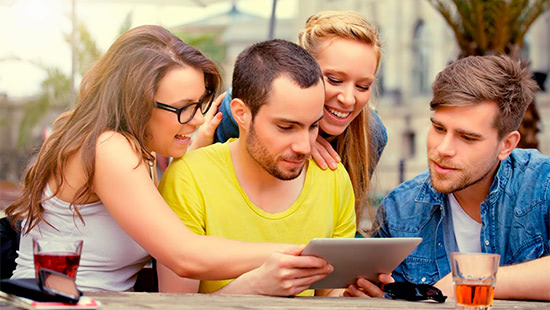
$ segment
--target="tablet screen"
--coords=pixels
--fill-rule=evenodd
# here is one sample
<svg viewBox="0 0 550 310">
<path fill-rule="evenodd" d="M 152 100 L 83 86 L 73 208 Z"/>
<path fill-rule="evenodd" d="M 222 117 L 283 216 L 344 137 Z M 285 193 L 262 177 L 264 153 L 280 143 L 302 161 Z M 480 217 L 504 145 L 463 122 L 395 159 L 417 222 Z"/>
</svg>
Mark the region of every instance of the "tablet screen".
<svg viewBox="0 0 550 310">
<path fill-rule="evenodd" d="M 310 255 L 323 258 L 334 267 L 334 271 L 323 279 L 312 284 L 310 288 L 320 289 L 339 288 L 345 288 L 350 284 L 355 282 L 357 278 L 365 278 L 374 283 L 378 283 L 378 273 L 391 273 L 414 249 L 422 240 L 422 238 L 318 238 L 310 241 L 302 253 L 302 255 Z"/>
</svg>

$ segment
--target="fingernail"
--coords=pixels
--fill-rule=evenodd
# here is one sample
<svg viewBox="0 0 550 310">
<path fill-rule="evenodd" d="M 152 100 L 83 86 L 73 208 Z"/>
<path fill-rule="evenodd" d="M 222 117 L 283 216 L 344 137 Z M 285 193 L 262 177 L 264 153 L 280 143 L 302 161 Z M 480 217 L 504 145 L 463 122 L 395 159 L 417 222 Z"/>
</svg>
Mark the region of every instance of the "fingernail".
<svg viewBox="0 0 550 310">
<path fill-rule="evenodd" d="M 220 120 L 221 120 L 223 116 L 221 112 L 217 112 L 219 113 L 215 116 Z"/>
<path fill-rule="evenodd" d="M 336 159 L 337 162 L 341 162 L 341 157 L 337 156 Z"/>
<path fill-rule="evenodd" d="M 331 164 L 331 169 L 333 169 L 333 170 L 337 168 L 337 165 L 335 164 Z"/>
</svg>

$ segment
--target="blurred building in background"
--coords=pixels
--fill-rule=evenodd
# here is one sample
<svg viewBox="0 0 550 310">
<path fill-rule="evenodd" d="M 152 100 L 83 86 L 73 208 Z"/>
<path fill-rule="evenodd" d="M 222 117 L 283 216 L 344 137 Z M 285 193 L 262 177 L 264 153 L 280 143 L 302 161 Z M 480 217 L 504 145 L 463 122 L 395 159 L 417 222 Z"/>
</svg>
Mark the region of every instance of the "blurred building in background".
<svg viewBox="0 0 550 310">
<path fill-rule="evenodd" d="M 429 102 L 431 98 L 431 84 L 438 72 L 458 57 L 459 51 L 452 32 L 438 12 L 425 0 L 300 0 L 295 2 L 297 15 L 293 18 L 275 18 L 274 37 L 295 42 L 308 17 L 321 10 L 353 10 L 362 14 L 379 28 L 383 46 L 383 55 L 377 78 L 377 94 L 371 98 L 371 105 L 376 108 L 387 128 L 389 140 L 375 174 L 375 190 L 382 195 L 403 181 L 410 178 L 426 168 L 426 137 L 430 122 Z M 218 13 L 190 23 L 183 21 L 170 29 L 175 32 L 191 34 L 212 34 L 224 50 L 223 59 L 218 60 L 226 87 L 230 85 L 233 65 L 236 57 L 243 49 L 253 43 L 268 39 L 270 19 L 241 11 L 239 7 L 240 1 L 232 1 L 233 5 L 225 12 Z M 0 110 L 2 117 L 0 121 L 1 154 L 0 179 L 16 182 L 20 173 L 33 149 L 10 153 L 17 141 L 17 127 L 22 117 L 24 103 L 22 99 L 13 99 L 0 96 Z M 547 75 L 550 71 L 550 12 L 545 12 L 530 29 L 522 55 L 531 61 L 531 70 L 541 76 Z M 550 156 L 550 78 L 543 85 L 547 90 L 538 93 L 537 104 L 541 118 L 539 138 L 541 152 Z M 39 146 L 43 131 L 61 111 L 54 107 L 33 131 L 33 138 Z M 271 10 L 273 1 L 264 0 L 266 11 Z"/>
<path fill-rule="evenodd" d="M 298 33 L 309 16 L 321 10 L 351 10 L 359 12 L 379 28 L 383 49 L 382 59 L 377 78 L 378 95 L 371 97 L 371 103 L 379 113 L 388 130 L 388 144 L 376 169 L 375 178 L 375 190 L 383 194 L 397 186 L 401 181 L 409 179 L 427 168 L 426 138 L 430 123 L 429 103 L 431 99 L 431 84 L 439 71 L 458 57 L 459 51 L 452 32 L 439 13 L 425 0 L 300 0 L 298 14 L 295 20 Z M 546 12 L 533 25 L 527 35 L 522 58 L 531 60 L 530 71 L 547 75 L 550 71 L 550 12 Z M 539 149 L 543 154 L 550 155 L 550 82 L 548 78 L 544 84 L 547 90 L 538 92 L 537 105 L 541 119 L 539 138 Z"/>
<path fill-rule="evenodd" d="M 437 74 L 448 64 L 457 58 L 459 51 L 452 32 L 439 13 L 425 0 L 301 0 L 296 2 L 298 15 L 293 19 L 276 19 L 274 37 L 295 42 L 308 17 L 322 10 L 351 10 L 359 12 L 378 27 L 383 45 L 383 55 L 377 78 L 377 94 L 371 98 L 371 103 L 379 113 L 387 128 L 389 141 L 377 168 L 375 176 L 375 190 L 382 194 L 427 168 L 426 139 L 430 123 L 429 101 L 431 100 L 431 85 Z M 230 11 L 221 15 L 208 17 L 200 21 L 181 25 L 174 28 L 180 31 L 200 32 L 214 29 L 222 33 L 222 39 L 227 51 L 222 66 L 225 87 L 230 86 L 232 67 L 239 52 L 252 43 L 267 39 L 268 19 L 243 13 L 234 5 Z M 546 74 L 550 71 L 550 15 L 548 11 L 544 16 L 540 17 L 528 33 L 522 57 L 531 61 L 531 71 Z M 550 92 L 538 92 L 537 105 L 542 121 L 539 135 L 540 151 L 550 156 Z"/>
<path fill-rule="evenodd" d="M 183 24 L 169 28 L 173 31 L 183 33 L 192 33 L 196 34 L 207 33 L 220 33 L 219 37 L 225 48 L 225 57 L 220 66 L 222 70 L 222 76 L 225 87 L 229 87 L 231 83 L 233 68 L 236 58 L 240 52 L 253 43 L 268 39 L 269 25 L 270 20 L 267 18 L 244 12 L 238 8 L 238 2 L 234 2 L 232 6 L 228 11 L 206 17 L 198 21 Z M 278 18 L 275 24 L 275 37 L 281 39 L 296 41 L 294 22 L 294 19 L 282 19 Z M 271 1 L 266 2 L 268 5 Z"/>
</svg>

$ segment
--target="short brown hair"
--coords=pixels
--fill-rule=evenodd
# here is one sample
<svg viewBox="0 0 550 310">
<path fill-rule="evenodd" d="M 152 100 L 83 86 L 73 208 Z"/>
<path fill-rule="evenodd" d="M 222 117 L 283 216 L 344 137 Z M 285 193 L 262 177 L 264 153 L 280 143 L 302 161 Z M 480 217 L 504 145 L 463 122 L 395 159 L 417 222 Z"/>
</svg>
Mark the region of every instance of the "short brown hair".
<svg viewBox="0 0 550 310">
<path fill-rule="evenodd" d="M 274 79 L 284 75 L 291 80 L 302 89 L 309 88 L 323 82 L 323 76 L 318 64 L 313 56 L 307 51 L 298 45 L 288 41 L 277 39 L 257 43 L 243 50 L 238 56 L 235 63 L 232 82 L 232 97 L 241 99 L 249 108 L 253 119 L 261 107 L 268 102 Z"/>
<path fill-rule="evenodd" d="M 499 138 L 510 132 L 518 129 L 527 107 L 534 101 L 537 85 L 531 76 L 526 67 L 506 56 L 470 56 L 456 61 L 439 73 L 432 85 L 433 97 L 429 107 L 434 110 L 442 106 L 460 106 L 478 104 L 484 101 L 491 101 L 497 103 L 499 112 L 494 122 L 494 126 L 498 130 Z"/>
</svg>

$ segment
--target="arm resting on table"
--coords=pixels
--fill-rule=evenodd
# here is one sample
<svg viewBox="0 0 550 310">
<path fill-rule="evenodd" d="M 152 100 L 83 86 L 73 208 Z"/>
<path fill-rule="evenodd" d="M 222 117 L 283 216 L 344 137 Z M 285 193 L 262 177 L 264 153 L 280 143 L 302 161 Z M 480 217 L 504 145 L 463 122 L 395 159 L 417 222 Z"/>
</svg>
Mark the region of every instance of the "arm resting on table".
<svg viewBox="0 0 550 310">
<path fill-rule="evenodd" d="M 93 179 L 93 188 L 95 193 L 103 203 L 121 228 L 156 259 L 179 275 L 191 278 L 209 279 L 232 278 L 261 265 L 273 251 L 288 248 L 288 245 L 269 243 L 249 243 L 208 236 L 200 236 L 190 231 L 173 212 L 161 196 L 150 176 L 148 166 L 141 156 L 124 136 L 115 132 L 105 132 L 99 137 L 96 145 L 95 168 Z"/>
<path fill-rule="evenodd" d="M 530 261 L 514 265 L 499 267 L 497 275 L 497 282 L 495 292 L 495 298 L 502 299 L 513 299 L 536 300 L 541 300 L 550 301 L 550 255 Z"/>
<path fill-rule="evenodd" d="M 513 265 L 499 267 L 497 274 L 497 278 L 495 290 L 495 299 L 541 300 L 550 301 L 550 256 L 546 256 L 534 260 Z M 452 280 L 452 275 L 449 273 L 434 285 L 441 289 L 445 295 L 454 296 L 454 290 Z"/>
</svg>

